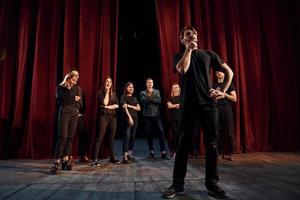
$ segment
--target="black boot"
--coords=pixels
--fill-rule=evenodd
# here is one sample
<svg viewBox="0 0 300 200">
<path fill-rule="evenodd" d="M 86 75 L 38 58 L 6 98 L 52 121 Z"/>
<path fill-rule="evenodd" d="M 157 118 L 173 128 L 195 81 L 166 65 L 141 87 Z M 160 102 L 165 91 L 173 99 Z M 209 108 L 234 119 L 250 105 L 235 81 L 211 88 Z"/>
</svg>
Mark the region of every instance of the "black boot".
<svg viewBox="0 0 300 200">
<path fill-rule="evenodd" d="M 55 162 L 54 164 L 50 169 L 50 174 L 52 175 L 56 175 L 59 167 L 60 162 L 59 164 L 59 162 Z"/>
<path fill-rule="evenodd" d="M 212 196 L 212 197 L 220 199 L 226 199 L 227 197 L 227 196 L 226 192 L 222 189 L 216 184 L 206 184 L 207 191 L 208 195 Z"/>
</svg>

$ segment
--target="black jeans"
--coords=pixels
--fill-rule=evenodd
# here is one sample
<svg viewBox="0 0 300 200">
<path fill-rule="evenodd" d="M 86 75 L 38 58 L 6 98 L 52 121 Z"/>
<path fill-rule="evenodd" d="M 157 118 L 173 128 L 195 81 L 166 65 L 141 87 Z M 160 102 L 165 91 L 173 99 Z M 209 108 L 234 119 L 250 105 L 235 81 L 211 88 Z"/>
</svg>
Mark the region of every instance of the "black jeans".
<svg viewBox="0 0 300 200">
<path fill-rule="evenodd" d="M 223 153 L 224 153 L 224 144 L 226 140 L 226 143 L 228 138 L 228 149 L 230 154 L 234 153 L 234 148 L 235 144 L 234 139 L 234 131 L 233 114 L 232 109 L 230 104 L 223 104 L 225 105 L 220 105 L 218 106 L 219 110 L 219 126 L 217 138 L 218 150 L 220 154 Z"/>
<path fill-rule="evenodd" d="M 114 142 L 114 137 L 116 133 L 116 122 L 117 124 L 116 116 L 114 115 L 100 115 L 99 118 L 99 126 L 98 135 L 97 133 L 95 144 L 93 158 L 95 160 L 98 158 L 99 152 L 105 133 L 109 134 L 109 145 L 110 155 L 110 159 L 115 159 L 114 147 L 113 140 Z"/>
<path fill-rule="evenodd" d="M 63 153 L 67 156 L 71 155 L 72 147 L 72 142 L 76 129 L 78 118 L 79 110 L 71 106 L 63 106 L 65 107 L 60 107 L 58 115 L 58 136 L 56 144 L 55 153 L 55 159 L 60 159 Z"/>
<path fill-rule="evenodd" d="M 88 138 L 87 131 L 84 121 L 83 116 L 80 116 L 78 119 L 77 125 L 77 129 L 76 130 L 79 137 L 79 156 L 84 157 L 86 155 L 87 151 L 87 146 Z"/>
<path fill-rule="evenodd" d="M 160 150 L 161 152 L 165 151 L 165 141 L 164 130 L 160 116 L 154 117 L 146 117 L 144 116 L 143 118 L 144 122 L 145 134 L 146 132 L 148 147 L 149 147 L 149 151 L 154 151 L 153 144 L 153 132 L 154 130 L 158 131 L 159 137 Z"/>
<path fill-rule="evenodd" d="M 180 131 L 179 133 L 180 125 L 181 121 L 179 120 L 170 120 L 170 126 L 172 134 L 172 138 L 171 145 L 168 146 L 170 146 L 170 150 L 174 153 L 176 152 L 180 136 Z"/>
<path fill-rule="evenodd" d="M 123 119 L 123 152 L 128 152 L 128 150 L 133 151 L 134 146 L 134 142 L 137 129 L 138 125 L 138 118 L 133 118 L 134 123 L 131 127 L 128 123 L 128 119 Z"/>
<path fill-rule="evenodd" d="M 180 189 L 184 187 L 184 179 L 186 175 L 187 168 L 187 164 L 189 149 L 193 142 L 194 131 L 197 124 L 195 123 L 200 122 L 203 128 L 204 140 L 205 147 L 206 153 L 206 174 L 205 181 L 207 185 L 212 185 L 217 183 L 219 179 L 217 167 L 217 152 L 216 137 L 218 125 L 218 110 L 217 105 L 214 104 L 210 105 L 201 105 L 194 107 L 189 108 L 185 106 L 183 113 L 182 125 L 181 130 L 183 135 L 181 139 L 176 153 L 175 164 L 173 174 L 173 186 Z"/>
</svg>

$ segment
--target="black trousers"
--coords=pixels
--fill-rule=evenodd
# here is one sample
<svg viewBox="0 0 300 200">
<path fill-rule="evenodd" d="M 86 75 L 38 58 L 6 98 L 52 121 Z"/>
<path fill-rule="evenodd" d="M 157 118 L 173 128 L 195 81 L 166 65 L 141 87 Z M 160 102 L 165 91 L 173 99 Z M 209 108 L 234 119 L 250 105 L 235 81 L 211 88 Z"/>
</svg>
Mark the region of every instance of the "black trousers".
<svg viewBox="0 0 300 200">
<path fill-rule="evenodd" d="M 176 152 L 177 149 L 180 136 L 180 123 L 181 123 L 180 119 L 171 119 L 170 122 L 170 126 L 172 134 L 172 138 L 171 145 L 169 145 L 170 147 L 170 149 L 173 153 Z"/>
<path fill-rule="evenodd" d="M 217 183 L 219 179 L 217 167 L 217 152 L 216 137 L 218 125 L 218 110 L 217 105 L 213 104 L 211 105 L 201 105 L 194 107 L 189 108 L 185 106 L 183 113 L 182 125 L 181 130 L 183 134 L 179 142 L 179 145 L 176 153 L 175 164 L 173 174 L 173 183 L 174 187 L 179 188 L 184 188 L 184 180 L 186 175 L 188 155 L 190 147 L 193 143 L 194 131 L 198 121 L 203 126 L 204 141 L 206 153 L 206 172 L 205 181 L 207 185 L 211 185 Z"/>
<path fill-rule="evenodd" d="M 220 154 L 223 153 L 224 153 L 224 145 L 228 140 L 228 149 L 230 154 L 234 153 L 235 142 L 234 137 L 234 129 L 233 114 L 232 109 L 230 104 L 223 104 L 225 105 L 220 105 L 218 106 L 219 110 L 219 127 L 218 131 L 217 140 L 218 150 Z"/>
<path fill-rule="evenodd" d="M 80 116 L 78 119 L 77 125 L 77 129 L 76 130 L 79 137 L 79 156 L 84 157 L 87 153 L 87 146 L 88 138 L 87 131 L 84 121 L 83 116 Z"/>
<path fill-rule="evenodd" d="M 146 132 L 148 147 L 149 147 L 149 151 L 154 151 L 153 142 L 153 131 L 158 131 L 159 137 L 160 150 L 161 152 L 165 151 L 166 147 L 165 146 L 165 141 L 164 130 L 162 122 L 160 116 L 154 117 L 146 117 L 144 116 L 143 118 L 144 122 L 145 134 Z"/>
<path fill-rule="evenodd" d="M 93 158 L 95 161 L 98 157 L 101 145 L 103 141 L 103 139 L 106 133 L 109 134 L 109 145 L 110 155 L 110 159 L 115 159 L 114 147 L 114 143 L 113 143 L 116 132 L 116 122 L 117 124 L 116 116 L 112 115 L 101 115 L 99 118 L 99 128 L 98 133 L 96 137 L 95 145 L 94 150 Z"/>
<path fill-rule="evenodd" d="M 55 151 L 55 159 L 60 159 L 63 153 L 64 153 L 64 155 L 68 156 L 71 154 L 72 148 L 72 142 L 76 129 L 78 118 L 79 110 L 71 106 L 63 106 L 65 107 L 60 107 L 58 115 L 58 134 Z"/>
</svg>

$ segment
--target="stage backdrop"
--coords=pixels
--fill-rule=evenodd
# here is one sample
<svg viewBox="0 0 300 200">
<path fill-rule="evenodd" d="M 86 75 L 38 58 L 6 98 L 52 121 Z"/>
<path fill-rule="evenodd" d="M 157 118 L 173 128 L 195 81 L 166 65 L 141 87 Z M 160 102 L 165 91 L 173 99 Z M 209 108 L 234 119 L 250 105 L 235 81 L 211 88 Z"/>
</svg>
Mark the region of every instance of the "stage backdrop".
<svg viewBox="0 0 300 200">
<path fill-rule="evenodd" d="M 118 17 L 118 0 L 0 0 L 0 52 L 6 52 L 6 56 L 1 55 L 0 66 L 0 158 L 52 158 L 56 131 L 56 119 L 55 88 L 58 82 L 62 80 L 64 75 L 73 65 L 80 69 L 80 83 L 87 97 L 87 109 L 85 117 L 89 134 L 90 150 L 93 142 L 96 124 L 96 94 L 100 87 L 105 76 L 110 75 L 116 84 Z M 265 0 L 155 0 L 160 52 L 163 94 L 169 95 L 172 82 L 178 81 L 178 75 L 172 72 L 172 61 L 174 53 L 179 51 L 179 30 L 185 25 L 194 25 L 199 31 L 199 48 L 212 49 L 220 55 L 235 72 L 234 81 L 238 95 L 238 102 L 234 104 L 236 145 L 238 151 L 300 150 L 300 120 L 299 95 L 300 89 L 298 81 L 300 61 L 297 57 L 297 49 L 300 45 L 300 8 L 299 1 Z"/>
</svg>

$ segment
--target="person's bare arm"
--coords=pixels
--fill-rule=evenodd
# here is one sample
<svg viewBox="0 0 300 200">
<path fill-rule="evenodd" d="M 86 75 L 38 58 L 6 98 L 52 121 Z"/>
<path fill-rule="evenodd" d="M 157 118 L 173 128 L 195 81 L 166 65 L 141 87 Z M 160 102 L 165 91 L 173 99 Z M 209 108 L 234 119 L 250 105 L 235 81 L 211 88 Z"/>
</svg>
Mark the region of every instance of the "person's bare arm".
<svg viewBox="0 0 300 200">
<path fill-rule="evenodd" d="M 135 109 L 133 110 L 140 111 L 140 109 L 141 111 L 140 106 L 138 103 L 135 107 L 134 105 L 129 105 L 128 103 L 127 107 L 130 108 Z"/>
<path fill-rule="evenodd" d="M 119 108 L 119 105 L 118 104 L 114 104 L 112 105 L 108 105 L 104 106 L 104 108 L 109 109 L 115 109 Z"/>
<path fill-rule="evenodd" d="M 172 104 L 171 102 L 167 102 L 167 105 L 168 109 L 176 109 L 180 108 L 180 104 Z"/>
<path fill-rule="evenodd" d="M 230 85 L 232 81 L 233 77 L 233 75 L 234 75 L 232 70 L 230 68 L 226 63 L 224 63 L 221 65 L 221 69 L 222 68 L 224 69 L 225 77 L 227 77 L 224 86 L 225 84 L 224 88 L 222 92 L 225 92 L 225 94 Z"/>
<path fill-rule="evenodd" d="M 197 49 L 197 42 L 193 40 L 192 40 L 187 43 L 185 51 L 182 57 L 176 65 L 176 68 L 178 72 L 184 74 L 189 69 L 191 56 L 193 50 L 196 49 Z"/>
</svg>

